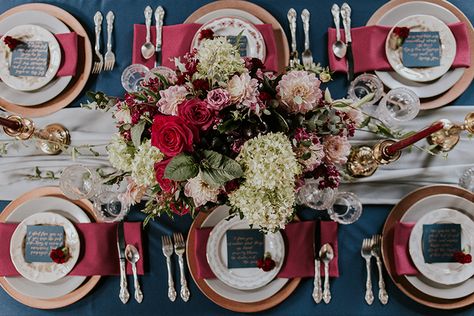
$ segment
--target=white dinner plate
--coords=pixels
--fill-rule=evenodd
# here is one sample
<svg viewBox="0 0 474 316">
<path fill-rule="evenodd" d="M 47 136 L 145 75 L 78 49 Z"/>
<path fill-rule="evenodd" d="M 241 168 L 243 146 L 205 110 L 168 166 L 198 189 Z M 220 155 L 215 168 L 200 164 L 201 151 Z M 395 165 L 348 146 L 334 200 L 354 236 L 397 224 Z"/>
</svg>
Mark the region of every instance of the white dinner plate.
<svg viewBox="0 0 474 316">
<path fill-rule="evenodd" d="M 380 78 L 385 85 L 391 89 L 403 87 L 413 90 L 420 98 L 429 98 L 443 93 L 450 89 L 462 76 L 465 70 L 464 68 L 456 68 L 449 71 L 440 78 L 434 81 L 425 83 L 411 81 L 404 78 L 394 71 L 375 71 L 376 75 Z M 376 24 L 381 25 L 392 26 L 408 16 L 419 14 L 430 15 L 435 17 L 447 24 L 452 23 L 459 22 L 459 19 L 451 12 L 447 9 L 435 4 L 423 1 L 414 1 L 401 4 L 393 8 L 384 14 Z"/>
<path fill-rule="evenodd" d="M 262 301 L 272 296 L 280 291 L 290 279 L 282 278 L 277 278 L 266 285 L 260 288 L 253 290 L 247 290 L 247 291 L 236 289 L 227 285 L 215 277 L 214 279 L 205 279 L 205 281 L 210 288 L 221 296 L 234 301 L 245 303 L 252 303 Z M 218 206 L 203 222 L 201 227 L 213 227 L 219 223 L 222 220 L 228 217 L 230 208 L 227 206 Z"/>
<path fill-rule="evenodd" d="M 416 222 L 426 214 L 433 210 L 436 210 L 442 208 L 448 208 L 456 210 L 468 216 L 471 220 L 474 219 L 474 203 L 458 196 L 446 194 L 429 196 L 417 202 L 411 206 L 400 220 L 402 222 Z M 416 288 L 425 294 L 444 299 L 458 299 L 474 293 L 474 278 L 471 278 L 462 283 L 454 285 L 444 285 L 432 281 L 420 274 L 415 276 L 405 276 L 408 281 Z"/>
<path fill-rule="evenodd" d="M 242 18 L 254 24 L 263 24 L 263 22 L 252 14 L 248 12 L 242 10 L 236 9 L 220 9 L 218 10 L 212 11 L 204 15 L 195 21 L 195 23 L 203 24 L 211 21 L 217 18 L 219 18 L 229 16 L 233 16 Z"/>
<path fill-rule="evenodd" d="M 0 45 L 0 79 L 11 88 L 22 91 L 32 91 L 41 88 L 51 81 L 55 76 L 59 68 L 61 61 L 61 49 L 58 42 L 52 33 L 45 29 L 39 26 L 31 24 L 23 24 L 13 28 L 4 34 L 2 38 L 2 44 L 5 36 L 10 36 L 23 42 L 34 41 L 48 42 L 48 57 L 47 68 L 44 76 L 15 76 L 10 74 L 10 68 L 12 52 L 11 51 L 6 44 Z"/>
<path fill-rule="evenodd" d="M 285 248 L 283 237 L 280 232 L 274 233 L 268 233 L 264 235 L 264 253 L 270 253 L 272 258 L 276 264 L 275 268 L 267 272 L 255 266 L 254 268 L 228 268 L 228 260 L 226 232 L 230 230 L 247 229 L 251 229 L 246 219 L 241 220 L 237 215 L 229 220 L 225 219 L 221 220 L 212 230 L 207 244 L 207 259 L 210 267 L 216 277 L 229 286 L 241 290 L 253 290 L 261 287 L 272 281 L 277 275 L 282 266 L 284 260 Z"/>
<path fill-rule="evenodd" d="M 191 50 L 195 48 L 199 48 L 200 44 L 199 35 L 201 30 L 208 29 L 212 30 L 216 36 L 237 36 L 240 34 L 247 38 L 247 57 L 259 58 L 264 63 L 266 55 L 266 48 L 263 36 L 260 32 L 251 22 L 239 17 L 228 17 L 220 17 L 205 23 L 198 29 L 192 41 Z"/>
<path fill-rule="evenodd" d="M 411 81 L 424 82 L 431 81 L 437 79 L 446 73 L 450 68 L 456 56 L 456 41 L 449 27 L 443 22 L 437 18 L 427 15 L 412 15 L 398 22 L 391 30 L 386 38 L 385 47 L 386 56 L 393 69 L 403 77 Z M 403 45 L 394 51 L 389 44 L 391 35 L 395 27 L 406 27 L 412 32 L 438 32 L 440 44 L 440 65 L 434 67 L 412 68 L 406 67 L 403 62 Z"/>
<path fill-rule="evenodd" d="M 71 221 L 77 223 L 90 223 L 90 219 L 82 209 L 73 203 L 61 198 L 53 197 L 43 197 L 31 200 L 20 205 L 6 218 L 5 222 L 10 223 L 16 223 L 20 222 L 32 214 L 48 211 L 57 213 L 67 218 Z M 35 283 L 20 276 L 18 277 L 5 277 L 5 279 L 14 290 L 26 296 L 42 299 L 51 299 L 63 296 L 71 292 L 80 286 L 85 280 L 86 276 L 67 276 L 59 280 L 52 283 L 45 284 Z"/>
<path fill-rule="evenodd" d="M 54 77 L 47 85 L 32 92 L 22 91 L 16 90 L 11 88 L 4 83 L 0 81 L 0 97 L 8 102 L 24 106 L 37 105 L 49 101 L 61 93 L 68 85 L 72 78 L 72 76 Z M 58 19 L 42 11 L 29 10 L 27 11 L 19 12 L 7 17 L 0 22 L 0 34 L 4 34 L 9 30 L 16 26 L 26 23 L 40 26 L 54 34 L 66 33 L 70 32 L 69 28 L 62 22 Z"/>
</svg>

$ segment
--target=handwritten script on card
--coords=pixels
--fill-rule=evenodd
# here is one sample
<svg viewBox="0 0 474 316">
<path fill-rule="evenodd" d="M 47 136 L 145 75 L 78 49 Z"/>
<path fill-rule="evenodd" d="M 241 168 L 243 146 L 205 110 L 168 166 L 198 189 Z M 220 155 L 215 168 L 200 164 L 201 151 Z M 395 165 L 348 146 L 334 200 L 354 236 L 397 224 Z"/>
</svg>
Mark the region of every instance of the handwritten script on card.
<svg viewBox="0 0 474 316">
<path fill-rule="evenodd" d="M 254 229 L 243 229 L 241 230 L 230 230 L 226 232 L 227 246 L 228 268 L 255 268 L 256 266 L 257 260 L 263 258 L 264 252 L 264 234 Z"/>
<path fill-rule="evenodd" d="M 239 43 L 239 53 L 241 57 L 245 57 L 248 56 L 248 40 L 246 36 L 240 36 Z M 237 36 L 227 36 L 227 41 L 231 44 L 235 46 L 237 43 Z"/>
<path fill-rule="evenodd" d="M 25 243 L 25 262 L 52 262 L 50 255 L 51 250 L 64 246 L 64 228 L 60 226 L 32 225 L 28 225 Z"/>
<path fill-rule="evenodd" d="M 14 76 L 29 76 L 44 77 L 48 68 L 49 52 L 48 42 L 42 41 L 28 41 L 21 45 L 20 45 L 13 50 L 11 58 L 10 70 L 10 74 Z"/>
<path fill-rule="evenodd" d="M 456 252 L 461 250 L 461 224 L 432 224 L 430 225 L 423 225 L 423 235 L 422 239 L 423 251 L 423 255 L 426 263 L 452 262 L 454 261 L 453 254 Z"/>
<path fill-rule="evenodd" d="M 402 46 L 403 53 L 402 57 L 404 66 L 409 68 L 416 67 L 432 67 L 439 66 L 441 57 L 440 40 L 439 32 L 410 32 L 408 37 L 405 40 Z"/>
</svg>

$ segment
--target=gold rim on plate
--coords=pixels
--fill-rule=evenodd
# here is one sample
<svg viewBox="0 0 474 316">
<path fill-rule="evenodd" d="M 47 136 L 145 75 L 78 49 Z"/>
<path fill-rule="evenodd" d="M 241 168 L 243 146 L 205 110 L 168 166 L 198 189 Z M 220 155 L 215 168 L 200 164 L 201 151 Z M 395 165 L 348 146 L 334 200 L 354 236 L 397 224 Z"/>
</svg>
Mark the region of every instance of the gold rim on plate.
<svg viewBox="0 0 474 316">
<path fill-rule="evenodd" d="M 88 294 L 96 285 L 100 281 L 100 276 L 91 276 L 80 286 L 73 291 L 65 295 L 56 298 L 48 299 L 42 299 L 34 298 L 22 294 L 13 289 L 5 279 L 4 277 L 0 277 L 0 285 L 12 298 L 21 303 L 30 307 L 42 309 L 53 309 L 68 306 L 78 301 Z M 7 205 L 4 210 L 0 213 L 0 222 L 4 223 L 6 218 L 17 208 L 26 201 L 45 196 L 59 197 L 75 204 L 85 211 L 90 218 L 94 221 L 98 221 L 96 216 L 93 210 L 93 206 L 89 200 L 77 200 L 73 201 L 66 198 L 62 193 L 58 187 L 41 187 L 28 192 L 22 195 Z"/>
<path fill-rule="evenodd" d="M 407 280 L 405 276 L 398 276 L 395 269 L 393 248 L 394 230 L 395 226 L 400 220 L 409 208 L 418 201 L 427 197 L 442 194 L 447 194 L 461 197 L 467 200 L 474 202 L 474 194 L 466 190 L 456 186 L 444 185 L 433 185 L 424 187 L 413 191 L 403 198 L 400 201 L 391 211 L 388 216 L 384 225 L 382 235 L 382 253 L 384 264 L 389 275 L 397 287 L 406 295 L 420 304 L 439 309 L 455 309 L 464 307 L 469 305 L 474 304 L 474 293 L 462 298 L 454 299 L 444 299 L 431 296 L 422 292 L 416 288 Z"/>
<path fill-rule="evenodd" d="M 41 104 L 32 106 L 20 106 L 9 102 L 0 98 L 0 107 L 9 112 L 18 114 L 27 117 L 41 117 L 55 112 L 69 105 L 82 91 L 90 75 L 92 63 L 92 46 L 86 31 L 76 18 L 66 11 L 53 5 L 38 3 L 31 3 L 17 6 L 11 9 L 6 11 L 0 15 L 0 21 L 13 14 L 29 10 L 33 10 L 42 11 L 59 19 L 71 29 L 71 32 L 76 32 L 78 36 L 78 62 L 76 74 L 68 85 L 65 90 L 51 100 Z"/>
</svg>

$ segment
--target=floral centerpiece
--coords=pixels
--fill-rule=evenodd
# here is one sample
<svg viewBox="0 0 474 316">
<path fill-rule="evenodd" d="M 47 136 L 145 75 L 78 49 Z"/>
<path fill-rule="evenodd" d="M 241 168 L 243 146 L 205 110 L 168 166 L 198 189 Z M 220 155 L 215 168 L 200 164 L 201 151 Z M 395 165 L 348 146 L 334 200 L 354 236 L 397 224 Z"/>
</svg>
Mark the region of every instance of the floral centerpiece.
<svg viewBox="0 0 474 316">
<path fill-rule="evenodd" d="M 162 214 L 186 214 L 228 203 L 234 212 L 265 232 L 277 231 L 293 218 L 297 190 L 309 179 L 318 179 L 320 188 L 337 188 L 340 180 L 339 167 L 345 163 L 351 147 L 348 141 L 361 121 L 362 113 L 347 103 L 332 101 L 328 91 L 321 91 L 321 80 L 330 80 L 330 72 L 318 66 L 306 71 L 300 65 L 281 75 L 266 73 L 261 61 L 254 58 L 241 58 L 238 49 L 223 38 L 215 38 L 206 32 L 199 48 L 175 60 L 177 70 L 161 73 L 144 83 L 142 91 L 125 94 L 124 99 L 116 101 L 114 108 L 118 131 L 108 148 L 110 163 L 130 178 L 126 197 L 129 203 L 139 202 L 145 194 L 150 197 L 143 211 L 148 214 L 146 221 Z M 95 99 L 105 97 L 98 94 Z"/>
</svg>

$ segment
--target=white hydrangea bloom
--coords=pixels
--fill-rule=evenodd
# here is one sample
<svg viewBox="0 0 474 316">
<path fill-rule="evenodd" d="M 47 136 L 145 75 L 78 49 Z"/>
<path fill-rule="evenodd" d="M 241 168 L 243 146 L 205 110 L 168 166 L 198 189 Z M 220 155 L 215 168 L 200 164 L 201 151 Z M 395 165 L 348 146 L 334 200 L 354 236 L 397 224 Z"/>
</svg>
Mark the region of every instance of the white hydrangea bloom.
<svg viewBox="0 0 474 316">
<path fill-rule="evenodd" d="M 134 151 L 133 147 L 129 147 L 123 138 L 118 134 L 113 135 L 111 143 L 107 147 L 110 164 L 111 162 L 112 166 L 120 170 L 127 172 L 131 171 L 132 162 L 134 155 Z"/>
<path fill-rule="evenodd" d="M 131 165 L 131 176 L 135 183 L 140 186 L 144 186 L 148 187 L 157 184 L 154 169 L 154 164 L 162 160 L 164 156 L 159 149 L 151 145 L 151 140 L 147 140 L 139 146 Z"/>
</svg>

